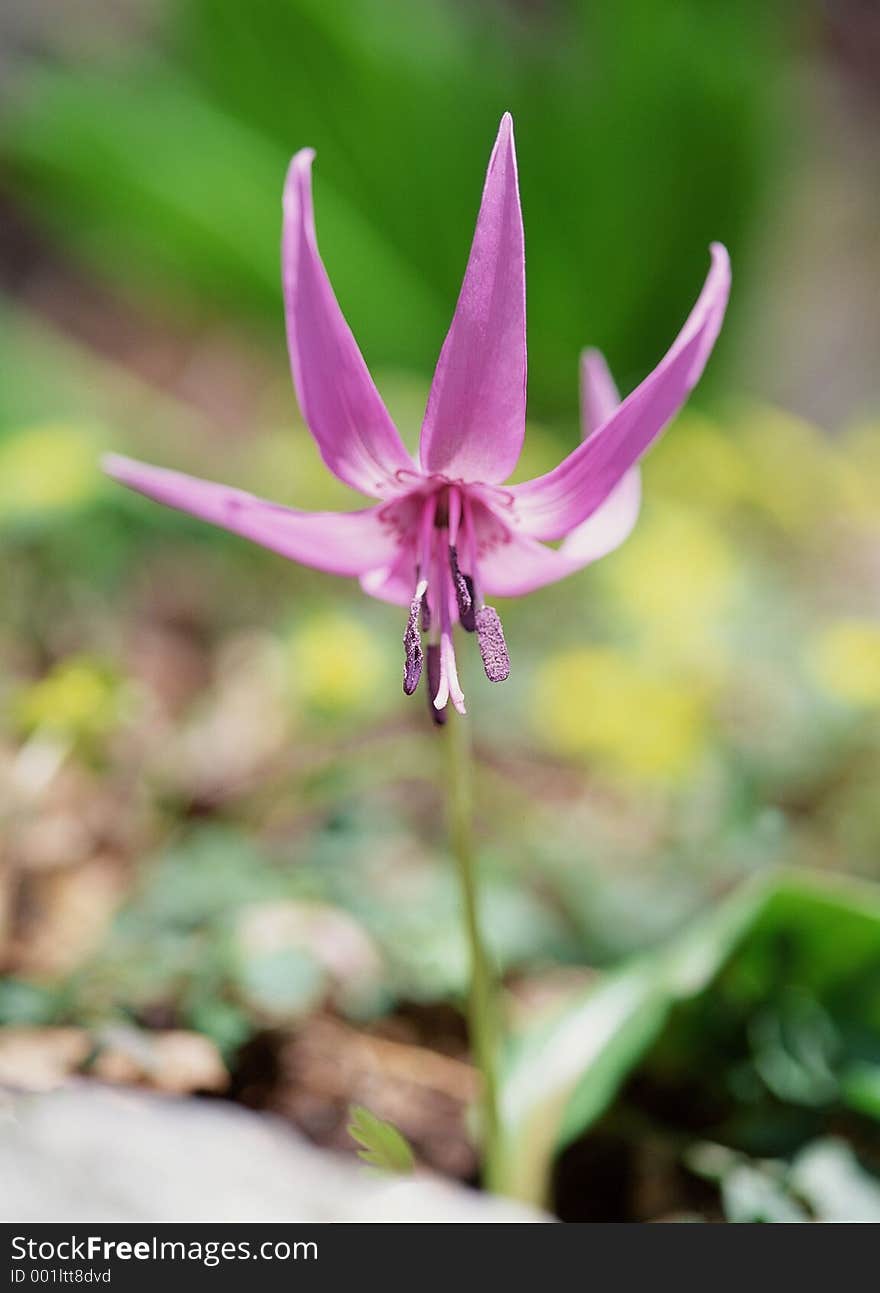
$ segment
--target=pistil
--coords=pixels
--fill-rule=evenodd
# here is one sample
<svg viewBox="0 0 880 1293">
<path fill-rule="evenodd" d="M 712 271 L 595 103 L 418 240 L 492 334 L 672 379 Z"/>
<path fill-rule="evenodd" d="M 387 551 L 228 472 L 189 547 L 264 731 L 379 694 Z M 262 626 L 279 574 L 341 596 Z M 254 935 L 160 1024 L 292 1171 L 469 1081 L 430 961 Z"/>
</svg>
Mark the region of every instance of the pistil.
<svg viewBox="0 0 880 1293">
<path fill-rule="evenodd" d="M 460 714 L 466 714 L 463 693 L 458 679 L 453 640 L 450 610 L 450 578 L 438 558 L 437 582 L 439 590 L 440 622 L 440 678 L 437 692 L 434 699 L 434 706 L 441 710 L 449 700 Z"/>
</svg>

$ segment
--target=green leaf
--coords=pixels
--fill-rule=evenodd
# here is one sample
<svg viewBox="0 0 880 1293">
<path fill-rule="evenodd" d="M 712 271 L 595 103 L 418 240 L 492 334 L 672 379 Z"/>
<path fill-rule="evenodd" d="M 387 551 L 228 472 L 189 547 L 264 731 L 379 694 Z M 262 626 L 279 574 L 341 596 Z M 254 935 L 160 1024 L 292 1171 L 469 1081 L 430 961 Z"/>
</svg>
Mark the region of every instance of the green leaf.
<svg viewBox="0 0 880 1293">
<path fill-rule="evenodd" d="M 829 879 L 808 873 L 780 872 L 769 880 L 746 885 L 670 943 L 603 976 L 586 994 L 581 994 L 549 1021 L 528 1031 L 516 1041 L 501 1072 L 504 1141 L 497 1184 L 506 1194 L 542 1204 L 555 1153 L 580 1134 L 604 1112 L 624 1081 L 662 1031 L 674 1005 L 702 995 L 747 939 L 751 957 L 736 958 L 741 993 L 762 1000 L 774 942 L 787 936 L 799 980 L 818 990 L 842 982 L 859 968 L 875 963 L 880 927 L 880 898 L 871 886 Z"/>
<path fill-rule="evenodd" d="M 359 1159 L 381 1172 L 404 1174 L 413 1172 L 415 1162 L 413 1151 L 405 1138 L 393 1125 L 378 1118 L 362 1106 L 352 1106 L 350 1112 L 349 1134 L 361 1147 L 358 1152 Z"/>
<path fill-rule="evenodd" d="M 850 1107 L 880 1122 L 880 1064 L 861 1062 L 852 1066 L 843 1077 L 841 1088 L 843 1098 Z"/>
</svg>

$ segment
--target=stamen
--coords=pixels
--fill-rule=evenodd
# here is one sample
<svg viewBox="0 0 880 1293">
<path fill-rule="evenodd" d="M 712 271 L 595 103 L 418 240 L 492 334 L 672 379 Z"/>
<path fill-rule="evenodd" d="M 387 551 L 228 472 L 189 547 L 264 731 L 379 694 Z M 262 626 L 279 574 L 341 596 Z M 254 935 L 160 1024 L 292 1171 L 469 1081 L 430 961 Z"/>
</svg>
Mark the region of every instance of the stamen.
<svg viewBox="0 0 880 1293">
<path fill-rule="evenodd" d="M 455 591 L 460 623 L 465 631 L 474 633 L 475 595 L 473 574 L 465 574 L 459 567 L 457 544 L 459 525 L 463 520 L 462 527 L 467 548 L 467 559 L 473 572 L 474 566 L 474 554 L 473 529 L 468 500 L 456 488 L 450 491 L 449 522 L 449 556 L 453 585 Z"/>
<path fill-rule="evenodd" d="M 446 705 L 438 709 L 434 699 L 439 692 L 441 665 L 441 650 L 439 644 L 428 644 L 427 649 L 427 686 L 428 704 L 433 722 L 438 726 L 446 723 L 448 715 Z"/>
<path fill-rule="evenodd" d="M 473 603 L 472 586 L 468 587 L 468 578 L 460 571 L 456 546 L 451 542 L 448 548 L 450 569 L 460 620 L 465 628 L 465 620 L 469 615 L 472 620 Z"/>
<path fill-rule="evenodd" d="M 453 548 L 457 543 L 458 531 L 462 509 L 461 497 L 458 490 L 454 487 L 449 490 L 448 497 L 448 542 Z"/>
<path fill-rule="evenodd" d="M 475 525 L 471 500 L 466 494 L 463 500 L 463 528 L 465 539 L 466 558 L 470 568 L 470 573 L 466 577 L 469 582 L 472 599 L 475 604 L 479 601 L 479 590 L 477 586 L 477 546 Z"/>
<path fill-rule="evenodd" d="M 502 625 L 495 608 L 486 605 L 476 612 L 475 620 L 479 648 L 487 678 L 492 682 L 501 682 L 508 678 L 510 671 L 510 662 Z"/>
<path fill-rule="evenodd" d="M 429 631 L 431 615 L 427 597 L 432 550 L 433 525 L 437 502 L 436 495 L 432 494 L 425 499 L 421 521 L 419 556 L 417 568 L 417 584 L 411 604 L 403 640 L 405 655 L 403 679 L 403 689 L 406 696 L 414 693 L 420 680 L 424 658 L 421 644 L 420 631 Z"/>
<path fill-rule="evenodd" d="M 474 632 L 476 628 L 476 600 L 474 580 L 470 575 L 464 574 L 463 577 L 470 601 L 470 605 L 466 612 L 462 613 L 461 607 L 459 604 L 459 612 L 460 622 L 464 630 L 470 633 Z"/>
<path fill-rule="evenodd" d="M 424 603 L 424 590 L 419 591 L 422 587 L 421 582 L 412 601 L 403 640 L 405 655 L 403 678 L 403 690 L 406 695 L 412 695 L 418 686 L 423 666 L 423 655 L 418 623 Z"/>
</svg>

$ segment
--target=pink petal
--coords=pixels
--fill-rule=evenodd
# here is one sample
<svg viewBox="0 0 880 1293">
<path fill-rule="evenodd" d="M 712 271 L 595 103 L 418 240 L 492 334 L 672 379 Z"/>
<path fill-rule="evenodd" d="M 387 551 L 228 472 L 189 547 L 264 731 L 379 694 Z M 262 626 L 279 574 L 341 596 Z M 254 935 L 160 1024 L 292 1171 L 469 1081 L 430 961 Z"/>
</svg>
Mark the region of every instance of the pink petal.
<svg viewBox="0 0 880 1293">
<path fill-rule="evenodd" d="M 338 305 L 317 248 L 311 189 L 312 149 L 305 149 L 294 155 L 285 184 L 282 253 L 283 284 L 289 352 L 296 392 L 302 414 L 317 442 L 325 463 L 341 480 L 362 492 L 383 498 L 399 490 L 394 473 L 401 469 L 413 472 L 413 464 L 371 378 L 360 351 Z"/>
<path fill-rule="evenodd" d="M 615 383 L 602 353 L 593 347 L 582 352 L 580 368 L 581 424 L 582 440 L 586 438 L 606 422 L 620 404 L 620 397 Z"/>
<path fill-rule="evenodd" d="M 416 575 L 416 557 L 414 549 L 408 545 L 401 548 L 393 561 L 371 569 L 360 577 L 360 581 L 363 591 L 378 600 L 401 606 L 408 606 L 412 602 Z"/>
<path fill-rule="evenodd" d="M 605 556 L 623 543 L 634 527 L 640 510 L 641 488 L 639 468 L 631 468 L 594 513 L 574 529 L 558 549 L 551 548 L 525 535 L 508 531 L 507 541 L 496 545 L 479 560 L 480 579 L 485 592 L 495 596 L 520 596 L 562 579 Z"/>
<path fill-rule="evenodd" d="M 510 475 L 520 455 L 525 427 L 526 387 L 525 284 L 524 245 L 511 115 L 504 114 L 490 161 L 468 264 L 452 323 L 441 351 L 430 393 L 421 436 L 420 457 L 424 470 L 463 480 L 501 482 Z"/>
<path fill-rule="evenodd" d="M 678 337 L 659 365 L 622 403 L 613 414 L 554 470 L 539 478 L 511 488 L 516 514 L 525 534 L 549 541 L 563 536 L 596 511 L 625 473 L 635 464 L 680 408 L 702 373 L 721 326 L 729 294 L 730 268 L 727 252 L 719 243 L 712 244 L 712 264 L 702 292 Z"/>
<path fill-rule="evenodd" d="M 306 513 L 264 500 L 240 490 L 199 479 L 177 472 L 147 465 L 118 455 L 108 455 L 102 462 L 103 469 L 116 480 L 161 503 L 189 513 L 253 541 L 292 560 L 338 575 L 358 576 L 369 569 L 391 563 L 400 548 L 394 525 L 387 522 L 385 506 L 347 513 Z"/>
<path fill-rule="evenodd" d="M 570 559 L 584 559 L 584 564 L 594 561 L 615 549 L 629 536 L 638 518 L 641 504 L 641 476 L 639 466 L 634 466 L 627 472 L 602 504 L 584 521 L 569 532 L 561 546 L 561 552 Z M 592 348 L 584 351 L 581 357 L 581 428 L 582 440 L 586 439 L 610 418 L 620 404 L 619 392 L 601 351 Z"/>
<path fill-rule="evenodd" d="M 599 507 L 584 521 L 568 534 L 558 551 L 559 556 L 578 564 L 573 568 L 579 568 L 606 555 L 620 546 L 632 531 L 638 518 L 641 504 L 641 475 L 639 467 L 635 466 L 626 473 Z"/>
</svg>

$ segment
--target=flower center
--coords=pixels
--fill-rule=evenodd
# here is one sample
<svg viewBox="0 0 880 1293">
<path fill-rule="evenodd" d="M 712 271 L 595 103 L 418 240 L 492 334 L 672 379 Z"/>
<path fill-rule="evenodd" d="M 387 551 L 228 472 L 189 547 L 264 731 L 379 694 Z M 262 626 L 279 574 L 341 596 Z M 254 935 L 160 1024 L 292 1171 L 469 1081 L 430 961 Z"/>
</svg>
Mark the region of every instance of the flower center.
<svg viewBox="0 0 880 1293">
<path fill-rule="evenodd" d="M 458 678 L 453 636 L 453 606 L 464 631 L 475 633 L 487 678 L 496 683 L 509 677 L 510 664 L 502 626 L 496 610 L 483 601 L 477 567 L 478 550 L 473 502 L 461 486 L 444 484 L 424 497 L 418 523 L 415 551 L 415 585 L 403 640 L 405 654 L 403 688 L 407 695 L 413 694 L 419 683 L 425 659 L 422 647 L 422 635 L 427 636 L 427 673 L 428 699 L 435 722 L 445 723 L 448 702 L 465 715 L 464 697 Z"/>
</svg>

